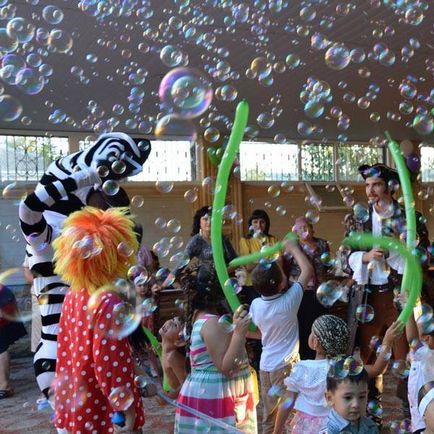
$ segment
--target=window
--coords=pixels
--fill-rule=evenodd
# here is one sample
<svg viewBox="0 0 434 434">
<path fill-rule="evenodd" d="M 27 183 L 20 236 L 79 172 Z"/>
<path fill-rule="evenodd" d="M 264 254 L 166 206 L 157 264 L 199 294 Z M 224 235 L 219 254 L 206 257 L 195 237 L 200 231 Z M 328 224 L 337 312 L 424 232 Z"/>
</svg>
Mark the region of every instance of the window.
<svg viewBox="0 0 434 434">
<path fill-rule="evenodd" d="M 371 145 L 363 144 L 324 144 L 320 143 L 280 144 L 261 142 L 242 142 L 240 146 L 240 168 L 242 181 L 280 181 L 284 180 L 291 181 L 320 182 L 358 182 L 362 180 L 358 172 L 358 167 L 362 164 L 372 164 L 378 162 L 384 162 L 386 149 Z"/>
<path fill-rule="evenodd" d="M 240 145 L 240 158 L 241 180 L 246 181 L 291 180 L 298 180 L 298 144 L 276 144 L 261 142 L 242 142 Z"/>
<path fill-rule="evenodd" d="M 337 168 L 337 174 L 339 181 L 363 181 L 358 171 L 358 167 L 363 164 L 367 164 L 371 165 L 377 163 L 384 163 L 385 159 L 385 147 L 382 148 L 369 145 L 357 144 L 341 144 L 337 146 L 338 158 L 335 163 Z"/>
<path fill-rule="evenodd" d="M 420 147 L 421 157 L 421 182 L 434 182 L 434 145 L 424 145 Z"/>
<path fill-rule="evenodd" d="M 2 182 L 19 181 L 36 181 L 40 179 L 48 165 L 55 159 L 61 156 L 69 153 L 69 145 L 68 138 L 64 137 L 29 136 L 7 135 L 0 135 L 0 178 Z"/>
<path fill-rule="evenodd" d="M 301 147 L 301 172 L 303 181 L 314 181 L 323 182 L 334 181 L 334 170 L 333 145 L 313 144 L 303 144 Z"/>
<path fill-rule="evenodd" d="M 131 181 L 188 181 L 194 180 L 196 173 L 195 174 L 196 160 L 195 153 L 190 141 L 184 140 L 163 141 L 159 140 L 151 140 L 152 146 L 151 152 L 147 160 L 143 166 L 142 172 L 135 176 L 128 178 Z"/>
</svg>

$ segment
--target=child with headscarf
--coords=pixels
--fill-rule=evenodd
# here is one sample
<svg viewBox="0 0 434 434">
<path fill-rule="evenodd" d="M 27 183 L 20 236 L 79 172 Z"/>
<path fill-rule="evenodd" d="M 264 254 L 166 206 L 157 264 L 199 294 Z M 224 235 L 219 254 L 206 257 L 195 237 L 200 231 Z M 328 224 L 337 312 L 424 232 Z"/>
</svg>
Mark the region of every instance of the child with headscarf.
<svg viewBox="0 0 434 434">
<path fill-rule="evenodd" d="M 350 331 L 345 321 L 335 315 L 322 315 L 314 321 L 308 341 L 309 347 L 316 352 L 315 360 L 301 360 L 293 368 L 290 375 L 284 380 L 284 384 L 291 393 L 290 398 L 282 404 L 295 409 L 296 413 L 290 424 L 290 432 L 294 434 L 316 434 L 326 427 L 329 410 L 325 397 L 327 375 L 332 359 L 346 354 L 350 335 Z M 388 362 L 388 354 L 393 343 L 402 328 L 396 321 L 386 332 L 380 352 L 374 365 L 364 366 L 370 377 L 374 377 L 386 369 Z M 274 434 L 282 432 L 284 426 L 275 426 Z"/>
</svg>

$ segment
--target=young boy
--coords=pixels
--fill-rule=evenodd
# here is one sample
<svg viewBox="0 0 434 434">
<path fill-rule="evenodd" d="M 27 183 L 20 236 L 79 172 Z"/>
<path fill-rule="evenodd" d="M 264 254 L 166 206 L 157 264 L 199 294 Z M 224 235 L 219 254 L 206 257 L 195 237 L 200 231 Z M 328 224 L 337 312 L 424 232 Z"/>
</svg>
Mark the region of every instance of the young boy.
<svg viewBox="0 0 434 434">
<path fill-rule="evenodd" d="M 332 365 L 327 376 L 327 387 L 326 398 L 331 410 L 328 417 L 326 430 L 320 432 L 320 434 L 337 434 L 342 433 L 351 434 L 374 434 L 379 433 L 377 426 L 373 421 L 365 416 L 366 412 L 368 393 L 368 372 L 363 368 L 360 373 L 353 375 L 341 375 L 345 370 L 343 366 L 345 359 L 342 358 Z"/>
<path fill-rule="evenodd" d="M 303 289 L 311 278 L 313 273 L 313 267 L 295 242 L 288 242 L 285 248 L 286 252 L 293 255 L 301 270 L 298 281 L 294 283 L 288 291 L 283 291 L 286 286 L 286 280 L 280 267 L 276 262 L 259 263 L 252 272 L 252 279 L 253 287 L 262 296 L 253 300 L 250 309 L 252 320 L 257 327 L 257 331 L 247 336 L 261 339 L 263 348 L 260 360 L 260 370 L 261 398 L 263 405 L 262 434 L 272 434 L 276 423 L 286 420 L 290 410 L 285 405 L 285 389 L 283 381 L 289 374 L 292 367 L 299 359 L 299 335 L 297 314 L 303 295 Z M 283 405 L 279 406 L 282 400 Z"/>
</svg>

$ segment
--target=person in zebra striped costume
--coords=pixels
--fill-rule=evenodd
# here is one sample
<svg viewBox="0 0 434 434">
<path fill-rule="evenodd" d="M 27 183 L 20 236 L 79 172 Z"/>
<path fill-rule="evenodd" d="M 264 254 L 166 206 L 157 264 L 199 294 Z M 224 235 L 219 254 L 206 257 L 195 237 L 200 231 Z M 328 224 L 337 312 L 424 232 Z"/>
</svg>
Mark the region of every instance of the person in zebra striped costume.
<svg viewBox="0 0 434 434">
<path fill-rule="evenodd" d="M 95 206 L 104 209 L 114 206 L 129 206 L 129 198 L 122 188 L 115 196 L 108 196 L 100 188 L 102 181 L 95 169 L 105 165 L 109 172 L 103 179 L 117 180 L 139 173 L 150 152 L 151 146 L 148 140 L 134 139 L 123 133 L 108 133 L 100 136 L 92 146 L 84 151 L 78 152 L 59 159 L 51 163 L 33 192 L 20 203 L 19 210 L 20 225 L 27 243 L 26 251 L 29 261 L 29 268 L 35 276 L 34 289 L 40 306 L 42 322 L 41 341 L 34 354 L 34 368 L 38 385 L 43 394 L 48 398 L 50 387 L 55 377 L 57 349 L 57 337 L 63 300 L 69 288 L 54 272 L 52 242 L 59 235 L 63 222 L 68 215 L 86 205 Z M 116 173 L 110 170 L 113 162 L 121 160 L 125 169 L 122 173 Z"/>
</svg>

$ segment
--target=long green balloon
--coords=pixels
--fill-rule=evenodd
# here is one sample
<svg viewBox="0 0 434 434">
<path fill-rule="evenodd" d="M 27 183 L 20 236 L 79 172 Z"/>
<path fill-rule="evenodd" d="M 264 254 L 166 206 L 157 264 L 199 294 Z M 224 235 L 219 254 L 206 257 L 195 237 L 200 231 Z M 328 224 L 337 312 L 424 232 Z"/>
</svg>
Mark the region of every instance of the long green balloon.
<svg viewBox="0 0 434 434">
<path fill-rule="evenodd" d="M 232 285 L 225 284 L 229 279 L 229 277 L 224 259 L 222 231 L 223 223 L 223 210 L 225 202 L 230 171 L 244 134 L 244 130 L 247 125 L 249 109 L 247 101 L 243 100 L 237 105 L 234 122 L 228 143 L 218 169 L 214 199 L 212 208 L 211 225 L 211 243 L 216 272 L 226 298 L 233 312 L 239 307 L 240 303 Z"/>
<path fill-rule="evenodd" d="M 157 339 L 151 331 L 151 330 L 146 327 L 142 327 L 143 330 L 145 334 L 149 340 L 159 359 L 162 365 L 163 365 L 162 360 L 162 350 L 160 342 Z M 163 370 L 163 390 L 167 392 L 171 392 L 171 388 L 168 383 L 167 380 L 166 376 L 164 374 L 164 368 Z"/>
<path fill-rule="evenodd" d="M 410 252 L 415 248 L 416 233 L 416 215 L 414 209 L 414 198 L 408 169 L 402 155 L 398 144 L 391 138 L 390 134 L 386 130 L 385 134 L 389 142 L 388 146 L 397 168 L 400 180 L 400 183 L 403 194 L 405 208 L 407 236 L 406 245 Z M 406 261 L 402 282 L 401 291 L 410 289 L 413 283 L 412 278 L 412 274 Z M 416 290 L 420 291 L 420 288 Z"/>
<path fill-rule="evenodd" d="M 378 246 L 386 250 L 395 250 L 404 257 L 414 283 L 409 288 L 403 288 L 408 290 L 408 298 L 405 306 L 398 318 L 402 323 L 406 323 L 411 315 L 413 314 L 413 308 L 419 296 L 422 283 L 422 271 L 419 263 L 417 259 L 402 243 L 395 239 L 388 237 L 375 237 L 370 234 L 355 234 L 343 240 L 343 244 L 353 247 L 366 248 L 372 248 L 373 245 Z"/>
<path fill-rule="evenodd" d="M 291 232 L 290 232 L 284 237 L 283 241 L 280 241 L 271 246 L 266 247 L 262 249 L 258 252 L 256 252 L 233 259 L 229 264 L 229 267 L 237 267 L 256 262 L 262 258 L 271 256 L 285 247 L 285 241 L 290 240 L 296 240 L 297 236 Z"/>
</svg>

